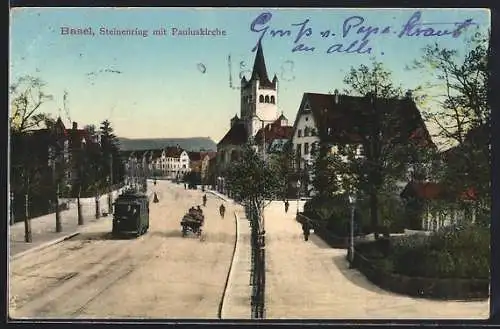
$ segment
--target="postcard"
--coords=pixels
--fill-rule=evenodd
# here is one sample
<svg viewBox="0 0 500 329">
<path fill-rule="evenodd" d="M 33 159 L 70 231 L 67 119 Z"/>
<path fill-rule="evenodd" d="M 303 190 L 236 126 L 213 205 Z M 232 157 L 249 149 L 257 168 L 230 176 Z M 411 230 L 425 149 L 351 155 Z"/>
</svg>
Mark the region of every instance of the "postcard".
<svg viewBox="0 0 500 329">
<path fill-rule="evenodd" d="M 490 131 L 491 119 L 488 92 L 491 17 L 488 9 L 222 8 L 11 8 L 9 106 L 9 322 L 21 319 L 221 320 L 296 319 L 487 319 L 490 315 L 490 232 L 491 214 Z"/>
</svg>

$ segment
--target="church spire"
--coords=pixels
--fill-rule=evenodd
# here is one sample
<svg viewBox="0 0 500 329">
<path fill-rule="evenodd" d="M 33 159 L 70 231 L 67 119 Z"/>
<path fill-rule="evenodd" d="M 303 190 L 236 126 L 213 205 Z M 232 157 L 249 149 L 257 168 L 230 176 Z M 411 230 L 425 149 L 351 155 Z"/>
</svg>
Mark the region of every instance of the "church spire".
<svg viewBox="0 0 500 329">
<path fill-rule="evenodd" d="M 266 86 L 272 85 L 271 81 L 270 81 L 268 76 L 264 58 L 261 41 L 259 39 L 257 51 L 255 59 L 252 73 L 251 80 L 259 80 L 259 82 L 263 85 L 268 85 Z"/>
</svg>

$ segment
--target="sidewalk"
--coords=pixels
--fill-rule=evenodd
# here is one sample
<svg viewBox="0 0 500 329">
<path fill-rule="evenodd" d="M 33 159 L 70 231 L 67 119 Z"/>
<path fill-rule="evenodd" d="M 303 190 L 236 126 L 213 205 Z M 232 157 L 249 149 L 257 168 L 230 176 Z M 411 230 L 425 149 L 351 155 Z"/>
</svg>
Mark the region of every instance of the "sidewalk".
<svg viewBox="0 0 500 329">
<path fill-rule="evenodd" d="M 110 214 L 106 217 L 95 218 L 95 202 L 93 198 L 81 199 L 81 206 L 84 223 L 83 227 L 78 225 L 78 218 L 76 201 L 71 203 L 69 210 L 61 211 L 61 220 L 62 232 L 57 234 L 55 224 L 55 213 L 49 214 L 31 219 L 32 242 L 28 243 L 24 242 L 24 221 L 18 222 L 8 227 L 10 244 L 9 243 L 10 255 L 11 257 L 31 249 L 59 240 L 76 233 L 80 229 L 88 224 L 101 220 L 111 220 Z M 100 206 L 101 214 L 104 212 L 111 213 L 108 207 L 108 195 L 105 194 L 100 197 Z M 117 197 L 121 190 L 113 191 L 113 200 Z"/>
<path fill-rule="evenodd" d="M 221 319 L 251 319 L 251 298 L 252 288 L 250 284 L 251 258 L 250 233 L 250 226 L 243 207 L 226 196 L 214 190 L 207 190 L 206 192 L 214 195 L 232 204 L 232 209 L 236 208 L 234 214 L 231 214 L 234 218 L 236 225 L 236 239 L 234 256 L 228 280 L 222 308 L 220 314 Z"/>
<path fill-rule="evenodd" d="M 394 294 L 383 290 L 372 284 L 358 270 L 349 268 L 345 250 L 332 248 L 314 234 L 310 238 L 307 242 L 303 240 L 300 224 L 295 222 L 295 212 L 284 213 L 283 202 L 273 202 L 266 210 L 266 319 L 307 319 L 431 319 L 487 319 L 489 312 L 489 301 L 460 302 L 454 301 L 439 301 Z"/>
</svg>

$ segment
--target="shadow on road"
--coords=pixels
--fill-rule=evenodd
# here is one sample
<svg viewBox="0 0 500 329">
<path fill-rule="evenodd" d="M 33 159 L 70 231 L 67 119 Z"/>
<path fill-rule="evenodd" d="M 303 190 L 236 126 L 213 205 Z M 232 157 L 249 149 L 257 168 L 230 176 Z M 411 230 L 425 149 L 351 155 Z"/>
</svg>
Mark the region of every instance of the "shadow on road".
<svg viewBox="0 0 500 329">
<path fill-rule="evenodd" d="M 382 289 L 378 287 L 373 284 L 362 274 L 358 270 L 349 268 L 349 264 L 347 260 L 345 255 L 341 254 L 343 255 L 338 255 L 333 257 L 333 262 L 335 265 L 346 279 L 355 285 L 362 288 L 376 293 L 388 295 L 395 295 Z"/>
<path fill-rule="evenodd" d="M 322 249 L 332 249 L 332 247 L 320 237 L 313 233 L 309 237 L 309 241 L 311 242 L 319 248 Z"/>
<path fill-rule="evenodd" d="M 88 232 L 86 233 L 81 233 L 68 240 L 71 241 L 80 241 L 101 240 L 126 240 L 133 239 L 136 237 L 132 235 L 125 235 L 113 236 L 111 232 Z"/>
<path fill-rule="evenodd" d="M 152 236 L 156 236 L 164 238 L 182 238 L 182 234 L 181 230 L 173 230 L 169 231 L 152 231 L 147 234 L 148 235 Z"/>
</svg>

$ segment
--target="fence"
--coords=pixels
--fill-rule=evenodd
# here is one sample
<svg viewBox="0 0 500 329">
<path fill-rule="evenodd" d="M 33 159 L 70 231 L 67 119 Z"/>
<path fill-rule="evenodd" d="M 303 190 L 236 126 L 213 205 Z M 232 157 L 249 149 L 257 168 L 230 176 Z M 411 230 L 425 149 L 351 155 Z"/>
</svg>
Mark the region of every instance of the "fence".
<svg viewBox="0 0 500 329">
<path fill-rule="evenodd" d="M 246 217 L 249 219 L 251 228 L 251 264 L 250 283 L 252 287 L 251 306 L 252 318 L 257 319 L 263 319 L 265 315 L 265 245 L 264 217 L 256 203 L 245 205 Z"/>
</svg>

